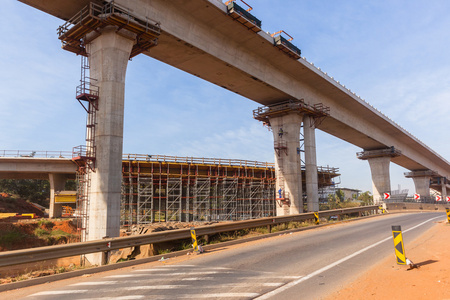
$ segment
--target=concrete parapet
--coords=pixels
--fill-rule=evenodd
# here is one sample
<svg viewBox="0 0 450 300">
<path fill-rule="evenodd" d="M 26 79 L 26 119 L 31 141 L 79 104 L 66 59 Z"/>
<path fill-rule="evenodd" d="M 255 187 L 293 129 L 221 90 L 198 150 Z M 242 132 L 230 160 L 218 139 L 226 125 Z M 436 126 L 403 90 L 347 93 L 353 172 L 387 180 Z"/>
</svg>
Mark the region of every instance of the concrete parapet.
<svg viewBox="0 0 450 300">
<path fill-rule="evenodd" d="M 410 210 L 423 211 L 443 211 L 447 210 L 445 208 L 449 206 L 449 205 L 445 203 L 441 204 L 437 204 L 417 203 L 410 203 L 404 202 L 402 203 L 386 203 L 387 209 L 389 211 L 406 211 Z"/>
</svg>

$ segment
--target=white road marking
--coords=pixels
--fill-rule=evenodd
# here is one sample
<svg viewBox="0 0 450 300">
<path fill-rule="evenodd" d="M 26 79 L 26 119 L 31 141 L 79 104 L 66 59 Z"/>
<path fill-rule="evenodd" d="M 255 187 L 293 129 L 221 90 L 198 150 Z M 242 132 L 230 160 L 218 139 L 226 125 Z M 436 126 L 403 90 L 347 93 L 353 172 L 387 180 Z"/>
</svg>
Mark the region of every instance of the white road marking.
<svg viewBox="0 0 450 300">
<path fill-rule="evenodd" d="M 92 282 L 82 282 L 69 285 L 72 286 L 84 286 L 101 285 L 111 285 L 116 284 L 119 282 L 117 281 L 99 281 L 95 282 L 96 281 Z"/>
<path fill-rule="evenodd" d="M 153 286 L 144 286 L 126 287 L 122 288 L 122 290 L 147 290 L 164 289 L 168 289 L 181 288 L 185 288 L 190 287 L 187 285 L 157 285 Z"/>
<path fill-rule="evenodd" d="M 307 275 L 297 280 L 291 282 L 281 287 L 254 299 L 255 300 L 261 300 L 268 299 L 296 285 L 313 277 L 334 267 L 362 253 L 387 241 L 392 239 L 392 235 L 386 238 L 364 248 L 335 262 L 330 264 Z M 433 220 L 438 218 L 442 218 L 442 216 L 438 216 L 440 217 L 435 217 L 421 223 L 415 226 L 403 231 L 403 233 L 407 232 L 423 225 Z"/>
<path fill-rule="evenodd" d="M 229 272 L 210 271 L 184 272 L 176 272 L 174 273 L 170 272 L 166 272 L 155 274 L 151 274 L 151 273 L 155 273 L 153 272 L 149 272 L 150 274 L 143 274 L 141 274 L 149 271 L 147 271 L 140 271 L 139 274 L 134 274 L 129 276 L 135 276 L 152 275 L 165 276 L 184 275 L 199 275 L 218 274 L 218 273 L 222 274 L 231 273 Z"/>
<path fill-rule="evenodd" d="M 220 287 L 247 287 L 262 286 L 266 286 L 275 287 L 283 285 L 284 283 L 275 282 L 277 283 L 266 282 L 256 282 L 254 283 L 235 283 L 225 284 L 221 284 Z M 204 286 L 203 288 L 205 288 Z"/>
<path fill-rule="evenodd" d="M 57 291 L 45 291 L 36 293 L 28 296 L 28 297 L 35 296 L 43 296 L 60 295 L 71 294 L 84 293 L 89 291 L 87 290 L 61 290 Z"/>
</svg>

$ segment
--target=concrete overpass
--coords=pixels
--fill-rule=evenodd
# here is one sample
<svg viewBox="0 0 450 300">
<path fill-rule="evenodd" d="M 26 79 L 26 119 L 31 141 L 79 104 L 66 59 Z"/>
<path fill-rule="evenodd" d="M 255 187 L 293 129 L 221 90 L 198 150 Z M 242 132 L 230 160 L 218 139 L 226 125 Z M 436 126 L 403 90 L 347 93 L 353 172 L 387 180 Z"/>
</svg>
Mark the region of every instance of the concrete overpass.
<svg viewBox="0 0 450 300">
<path fill-rule="evenodd" d="M 49 180 L 50 186 L 50 196 L 49 217 L 61 216 L 62 209 L 62 205 L 58 205 L 55 201 L 55 194 L 59 191 L 63 191 L 67 180 L 75 178 L 77 167 L 75 163 L 71 160 L 72 155 L 71 152 L 50 151 L 44 152 L 40 152 L 36 155 L 35 151 L 0 151 L 0 179 L 36 179 Z"/>
<path fill-rule="evenodd" d="M 446 194 L 447 181 L 450 176 L 450 163 L 401 127 L 322 71 L 277 42 L 277 37 L 261 31 L 257 23 L 248 22 L 248 14 L 237 14 L 233 3 L 226 5 L 218 0 L 133 1 L 115 0 L 115 5 L 122 8 L 119 18 L 133 21 L 140 20 L 141 25 L 151 19 L 159 29 L 155 37 L 158 41 L 145 49 L 141 47 L 142 53 L 239 94 L 267 107 L 265 113 L 275 109 L 280 102 L 291 101 L 304 103 L 305 109 L 294 109 L 288 113 L 277 115 L 267 115 L 273 129 L 275 143 L 290 145 L 276 150 L 277 178 L 281 178 L 279 187 L 285 189 L 289 197 L 284 207 L 280 208 L 279 214 L 300 212 L 302 191 L 298 189 L 300 163 L 295 146 L 299 144 L 300 124 L 305 123 L 305 144 L 308 187 L 308 209 L 316 210 L 314 174 L 315 158 L 314 128 L 317 128 L 364 149 L 359 158 L 368 160 L 371 167 L 375 199 L 379 201 L 382 193 L 390 190 L 389 165 L 391 161 L 413 172 L 407 175 L 415 178 L 416 185 L 423 186 L 430 179 L 429 174 L 442 179 L 442 187 Z M 74 47 L 82 47 L 89 58 L 91 66 L 91 77 L 98 79 L 100 104 L 98 117 L 99 130 L 96 136 L 96 171 L 91 173 L 94 189 L 91 201 L 104 204 L 96 206 L 97 211 L 117 210 L 120 191 L 114 188 L 120 180 L 117 176 L 122 148 L 123 122 L 123 97 L 124 79 L 129 56 L 135 55 L 140 34 L 127 24 L 117 25 L 104 19 L 87 31 Z M 90 1 L 19 0 L 63 20 L 68 20 L 77 14 Z M 319 122 L 315 122 L 318 116 L 310 113 L 317 103 L 329 109 L 328 116 Z M 101 19 L 108 15 L 108 10 L 96 16 Z M 118 232 L 115 228 L 111 233 L 98 235 L 114 236 Z M 278 136 L 279 128 L 284 129 L 287 134 Z M 70 43 L 69 39 L 62 34 L 62 41 Z M 81 40 L 90 47 L 79 46 Z M 104 221 L 110 225 L 116 221 Z M 149 71 L 149 80 L 153 79 Z"/>
</svg>

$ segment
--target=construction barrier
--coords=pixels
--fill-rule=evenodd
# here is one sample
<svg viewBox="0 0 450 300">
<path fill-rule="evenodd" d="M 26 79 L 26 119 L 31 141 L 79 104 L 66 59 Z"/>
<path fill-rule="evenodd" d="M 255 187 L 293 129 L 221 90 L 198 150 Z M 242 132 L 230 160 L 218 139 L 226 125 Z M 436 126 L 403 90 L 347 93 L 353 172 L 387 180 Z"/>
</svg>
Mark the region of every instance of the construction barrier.
<svg viewBox="0 0 450 300">
<path fill-rule="evenodd" d="M 314 212 L 315 223 L 318 225 L 320 223 L 319 214 L 318 212 Z"/>
<path fill-rule="evenodd" d="M 397 264 L 402 265 L 406 265 L 406 256 L 402 237 L 401 226 L 396 225 L 398 226 L 392 226 L 393 239 L 394 241 L 395 252 L 397 260 Z"/>
</svg>

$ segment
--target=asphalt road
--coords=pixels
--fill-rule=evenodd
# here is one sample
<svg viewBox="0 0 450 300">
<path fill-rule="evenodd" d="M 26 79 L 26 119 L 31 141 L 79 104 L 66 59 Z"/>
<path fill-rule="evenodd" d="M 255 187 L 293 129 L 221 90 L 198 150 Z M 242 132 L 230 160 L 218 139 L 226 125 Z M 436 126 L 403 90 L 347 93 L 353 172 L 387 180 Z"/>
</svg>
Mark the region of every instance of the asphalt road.
<svg viewBox="0 0 450 300">
<path fill-rule="evenodd" d="M 276 237 L 235 247 L 214 253 L 198 255 L 180 263 L 162 262 L 111 272 L 107 272 L 90 277 L 65 280 L 54 286 L 42 285 L 29 290 L 26 299 L 189 299 L 319 299 L 338 289 L 387 256 L 391 256 L 395 260 L 391 229 L 391 225 L 401 225 L 405 244 L 406 256 L 408 255 L 408 243 L 422 234 L 437 222 L 445 219 L 445 213 L 424 212 L 422 213 L 400 214 L 391 215 L 319 228 L 315 230 L 286 234 Z"/>
</svg>

